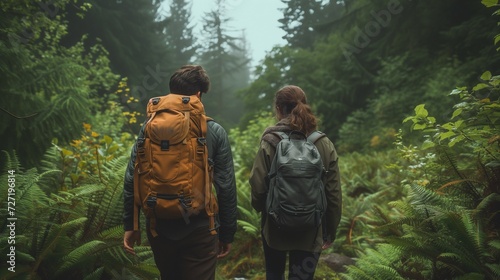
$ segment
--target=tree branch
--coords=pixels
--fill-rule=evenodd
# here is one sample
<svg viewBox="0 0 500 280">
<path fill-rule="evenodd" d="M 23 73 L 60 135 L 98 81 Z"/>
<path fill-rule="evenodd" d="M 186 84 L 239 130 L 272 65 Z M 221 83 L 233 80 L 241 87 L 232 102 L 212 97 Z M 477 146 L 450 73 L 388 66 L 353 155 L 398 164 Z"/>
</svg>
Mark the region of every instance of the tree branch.
<svg viewBox="0 0 500 280">
<path fill-rule="evenodd" d="M 0 110 L 4 111 L 4 112 L 13 117 L 17 119 L 24 119 L 32 117 L 39 114 L 39 112 L 34 113 L 26 116 L 22 116 L 22 117 L 16 115 L 1 107 L 0 106 Z"/>
</svg>

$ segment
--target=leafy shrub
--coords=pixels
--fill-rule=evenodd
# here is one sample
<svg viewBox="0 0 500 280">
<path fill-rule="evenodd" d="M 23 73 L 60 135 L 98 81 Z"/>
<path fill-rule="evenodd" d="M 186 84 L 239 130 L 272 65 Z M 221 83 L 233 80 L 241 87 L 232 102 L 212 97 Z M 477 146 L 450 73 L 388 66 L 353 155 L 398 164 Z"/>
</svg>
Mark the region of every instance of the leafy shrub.
<svg viewBox="0 0 500 280">
<path fill-rule="evenodd" d="M 496 279 L 500 277 L 500 226 L 499 221 L 500 181 L 500 150 L 498 149 L 500 141 L 500 76 L 493 76 L 488 71 L 481 76 L 482 82 L 471 89 L 461 88 L 455 90 L 450 94 L 460 96 L 460 102 L 455 105 L 453 113 L 449 121 L 445 123 L 438 123 L 434 117 L 430 116 L 424 105 L 418 105 L 415 109 L 415 115 L 405 119 L 405 122 L 411 122 L 413 131 L 420 132 L 424 136 L 421 147 L 404 146 L 404 137 L 397 143 L 402 157 L 414 163 L 406 170 L 407 179 L 402 182 L 404 187 L 408 191 L 408 195 L 389 204 L 404 215 L 378 227 L 378 230 L 390 230 L 400 233 L 385 237 L 375 249 L 367 249 L 361 253 L 356 266 L 351 266 L 344 276 L 348 279 L 374 279 L 386 279 L 390 273 L 392 279 L 442 279 L 447 278 L 482 279 Z M 384 260 L 374 263 L 373 259 Z"/>
</svg>

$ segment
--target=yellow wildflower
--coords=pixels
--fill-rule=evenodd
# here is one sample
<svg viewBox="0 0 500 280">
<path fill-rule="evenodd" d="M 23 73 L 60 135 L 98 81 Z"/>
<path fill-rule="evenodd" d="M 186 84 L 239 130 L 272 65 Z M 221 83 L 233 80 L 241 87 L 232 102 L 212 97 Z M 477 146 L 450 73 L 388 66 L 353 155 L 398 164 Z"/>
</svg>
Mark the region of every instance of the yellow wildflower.
<svg viewBox="0 0 500 280">
<path fill-rule="evenodd" d="M 83 125 L 84 129 L 88 132 L 90 132 L 92 126 L 90 125 L 92 124 L 83 123 Z"/>
<path fill-rule="evenodd" d="M 72 143 L 69 144 L 72 146 L 78 148 L 80 145 L 81 147 L 82 141 L 83 140 L 73 140 Z"/>
</svg>

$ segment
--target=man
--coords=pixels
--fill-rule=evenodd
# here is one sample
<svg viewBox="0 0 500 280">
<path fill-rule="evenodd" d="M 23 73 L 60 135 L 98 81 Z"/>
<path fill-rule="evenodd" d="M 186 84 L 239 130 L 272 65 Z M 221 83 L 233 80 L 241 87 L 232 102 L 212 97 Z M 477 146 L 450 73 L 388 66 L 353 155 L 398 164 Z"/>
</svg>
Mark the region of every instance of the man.
<svg viewBox="0 0 500 280">
<path fill-rule="evenodd" d="M 208 121 L 206 141 L 210 157 L 209 161 L 213 162 L 213 183 L 215 187 L 219 211 L 215 219 L 217 231 L 215 236 L 209 229 L 209 219 L 203 213 L 184 219 L 157 219 L 154 223 L 155 236 L 150 232 L 149 227 L 152 221 L 148 220 L 148 237 L 154 256 L 155 262 L 161 274 L 161 279 L 214 279 L 217 258 L 221 258 L 227 255 L 230 251 L 237 225 L 236 220 L 236 191 L 234 169 L 230 145 L 226 131 L 216 121 Z M 201 99 L 202 94 L 208 92 L 210 83 L 208 75 L 201 66 L 193 65 L 182 66 L 170 77 L 170 94 L 186 96 Z M 140 231 L 134 229 L 134 168 L 138 147 L 137 141 L 132 149 L 130 161 L 125 174 L 124 187 L 124 247 L 127 252 L 135 254 L 133 247 L 135 243 L 140 245 Z M 139 134 L 139 140 L 144 136 L 144 125 Z"/>
</svg>

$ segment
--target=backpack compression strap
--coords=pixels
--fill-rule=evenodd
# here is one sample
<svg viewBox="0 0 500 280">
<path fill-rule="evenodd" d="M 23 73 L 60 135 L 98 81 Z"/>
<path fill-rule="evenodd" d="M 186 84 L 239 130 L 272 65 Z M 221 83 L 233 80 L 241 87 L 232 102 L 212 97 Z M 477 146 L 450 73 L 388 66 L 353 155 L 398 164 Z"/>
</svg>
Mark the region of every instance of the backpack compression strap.
<svg viewBox="0 0 500 280">
<path fill-rule="evenodd" d="M 138 164 L 137 161 L 134 165 L 134 201 L 133 205 L 134 209 L 133 214 L 134 215 L 133 220 L 134 221 L 133 230 L 136 231 L 140 230 L 139 225 L 139 220 L 140 210 L 139 210 L 141 203 L 139 197 L 139 179 L 138 175 L 139 171 L 138 168 Z"/>
<path fill-rule="evenodd" d="M 140 230 L 139 226 L 140 214 L 140 208 L 142 203 L 139 194 L 139 177 L 138 175 L 140 170 L 139 169 L 140 153 L 139 149 L 145 149 L 142 147 L 137 147 L 136 154 L 136 159 L 134 165 L 134 185 L 133 183 L 134 191 L 134 201 L 133 205 L 134 209 L 133 213 L 134 217 L 133 221 L 133 230 L 136 231 Z M 142 129 L 145 134 L 144 130 L 143 130 L 147 122 L 148 121 L 144 121 Z M 137 142 L 136 145 L 138 145 Z"/>
<path fill-rule="evenodd" d="M 202 137 L 205 137 L 203 145 L 204 160 L 205 178 L 205 209 L 207 214 L 209 218 L 209 230 L 212 235 L 216 235 L 217 233 L 215 229 L 215 214 L 212 208 L 212 194 L 213 196 L 212 188 L 210 180 L 209 168 L 208 157 L 208 149 L 206 140 L 208 128 L 207 130 L 207 120 L 205 115 L 203 113 L 201 121 L 201 127 Z"/>
</svg>

